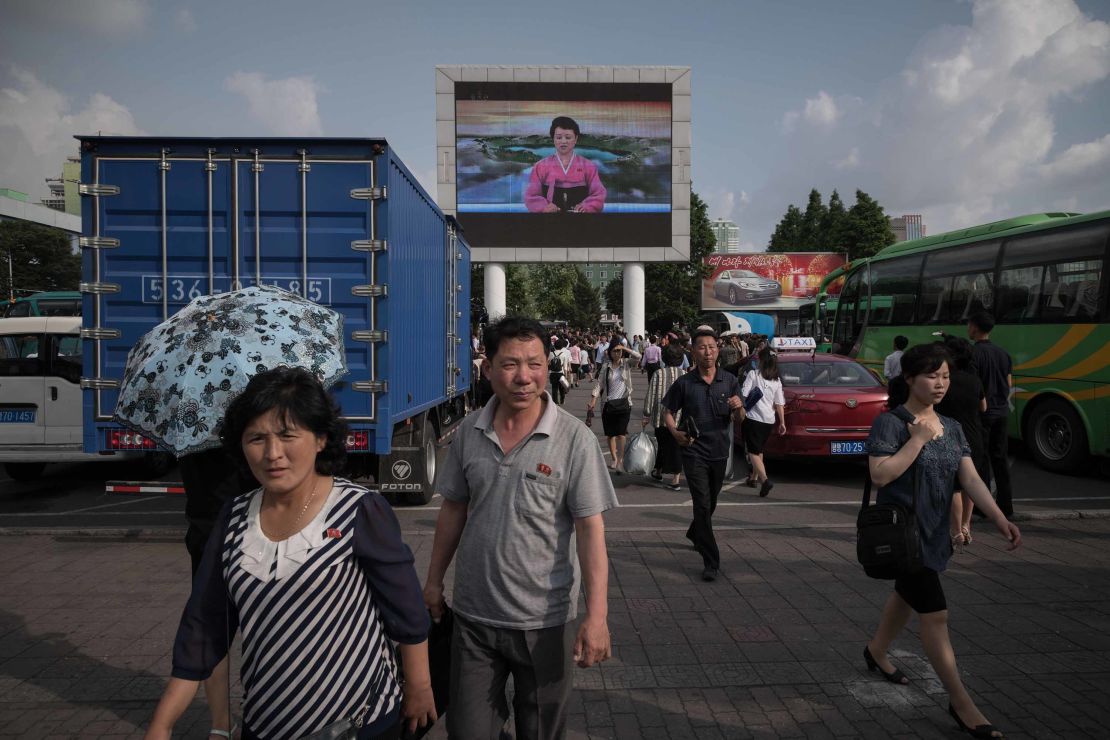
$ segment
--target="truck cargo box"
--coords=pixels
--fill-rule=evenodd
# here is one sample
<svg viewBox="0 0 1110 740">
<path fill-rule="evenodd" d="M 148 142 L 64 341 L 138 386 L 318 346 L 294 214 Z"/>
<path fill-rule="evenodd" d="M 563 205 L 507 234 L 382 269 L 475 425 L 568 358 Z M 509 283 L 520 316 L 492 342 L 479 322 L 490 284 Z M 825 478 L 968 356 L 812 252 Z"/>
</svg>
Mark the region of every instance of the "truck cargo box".
<svg viewBox="0 0 1110 740">
<path fill-rule="evenodd" d="M 142 335 L 198 296 L 261 283 L 281 286 L 343 314 L 349 375 L 332 389 L 353 432 L 347 443 L 352 452 L 389 454 L 396 430 L 443 407 L 466 410 L 457 402 L 470 387 L 469 298 L 470 252 L 454 220 L 444 215 L 384 139 L 173 138 L 81 136 L 82 162 L 83 360 L 83 439 L 85 451 L 96 452 L 136 443 L 111 420 L 128 352 Z"/>
</svg>

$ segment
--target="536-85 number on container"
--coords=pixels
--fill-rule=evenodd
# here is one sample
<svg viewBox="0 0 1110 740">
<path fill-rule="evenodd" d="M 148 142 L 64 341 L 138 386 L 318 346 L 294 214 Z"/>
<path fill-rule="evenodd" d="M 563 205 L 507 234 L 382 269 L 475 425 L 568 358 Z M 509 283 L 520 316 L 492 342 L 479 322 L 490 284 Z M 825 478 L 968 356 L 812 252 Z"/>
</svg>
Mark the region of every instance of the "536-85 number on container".
<svg viewBox="0 0 1110 740">
<path fill-rule="evenodd" d="M 143 275 L 143 303 L 161 304 L 164 299 L 171 305 L 184 305 L 195 299 L 208 293 L 209 282 L 207 276 L 170 276 L 164 280 L 161 275 Z M 251 286 L 260 282 L 265 285 L 272 285 L 282 288 L 298 295 L 304 295 L 310 300 L 322 305 L 331 305 L 331 278 L 309 278 L 306 285 L 307 291 L 302 291 L 302 280 L 298 278 L 276 278 L 264 277 L 259 282 L 252 277 L 241 279 L 237 288 Z M 226 277 L 214 279 L 213 292 L 225 292 L 231 290 L 231 280 Z"/>
</svg>

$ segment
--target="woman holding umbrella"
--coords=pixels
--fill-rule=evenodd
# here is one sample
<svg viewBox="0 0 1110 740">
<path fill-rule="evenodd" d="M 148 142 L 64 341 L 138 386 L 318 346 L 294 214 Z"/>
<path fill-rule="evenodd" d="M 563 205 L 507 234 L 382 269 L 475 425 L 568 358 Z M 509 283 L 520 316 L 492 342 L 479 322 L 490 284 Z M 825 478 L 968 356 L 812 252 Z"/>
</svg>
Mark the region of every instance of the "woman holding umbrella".
<svg viewBox="0 0 1110 740">
<path fill-rule="evenodd" d="M 380 495 L 335 476 L 344 461 L 346 429 L 333 402 L 315 376 L 306 370 L 280 367 L 257 374 L 228 408 L 221 439 L 231 455 L 249 468 L 262 487 L 232 500 L 222 511 L 199 568 L 177 634 L 173 656 L 173 676 L 155 712 L 147 738 L 167 738 L 203 681 L 226 655 L 236 628 L 243 634 L 243 738 L 297 738 L 319 732 L 350 728 L 361 738 L 399 738 L 402 722 L 411 730 L 436 720 L 427 659 L 428 618 L 410 550 L 402 541 L 397 519 Z M 404 668 L 403 680 L 388 640 L 398 641 Z"/>
</svg>

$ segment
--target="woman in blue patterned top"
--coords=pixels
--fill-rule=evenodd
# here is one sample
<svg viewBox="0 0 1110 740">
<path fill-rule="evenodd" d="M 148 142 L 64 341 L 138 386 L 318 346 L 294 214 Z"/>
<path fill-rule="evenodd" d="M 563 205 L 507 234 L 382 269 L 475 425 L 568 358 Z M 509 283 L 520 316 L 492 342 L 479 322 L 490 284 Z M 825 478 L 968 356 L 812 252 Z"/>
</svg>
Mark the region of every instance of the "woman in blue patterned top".
<svg viewBox="0 0 1110 740">
<path fill-rule="evenodd" d="M 980 712 L 961 681 L 949 637 L 946 602 L 939 578 L 953 552 L 949 532 L 949 515 L 955 479 L 1009 542 L 1010 551 L 1021 545 L 1021 531 L 1001 513 L 976 471 L 967 441 L 958 421 L 936 414 L 934 407 L 946 394 L 950 380 L 948 355 L 940 344 L 917 345 L 902 355 L 902 376 L 890 382 L 889 411 L 880 415 L 873 424 L 868 442 L 870 479 L 878 486 L 877 502 L 912 507 L 915 480 L 917 484 L 916 515 L 921 537 L 924 569 L 916 574 L 895 579 L 895 590 L 886 602 L 877 631 L 863 652 L 869 670 L 879 670 L 888 681 L 904 685 L 909 680 L 891 664 L 887 656 L 889 646 L 906 625 L 912 612 L 919 613 L 921 639 L 928 658 L 950 697 L 949 711 L 961 729 L 978 738 L 1002 737 Z"/>
<path fill-rule="evenodd" d="M 173 727 L 213 668 L 226 656 L 236 628 L 242 632 L 243 738 L 299 738 L 335 725 L 358 727 L 359 739 L 400 737 L 402 717 L 411 729 L 436 719 L 427 661 L 428 618 L 410 549 L 402 542 L 398 523 L 388 504 L 378 494 L 334 476 L 344 463 L 346 430 L 335 405 L 315 377 L 301 369 L 279 368 L 258 374 L 228 409 L 223 430 L 224 447 L 253 473 L 261 488 L 228 501 L 205 550 L 175 641 L 172 678 L 156 710 L 147 738 L 169 738 Z M 389 640 L 398 642 L 404 668 L 403 681 Z"/>
</svg>

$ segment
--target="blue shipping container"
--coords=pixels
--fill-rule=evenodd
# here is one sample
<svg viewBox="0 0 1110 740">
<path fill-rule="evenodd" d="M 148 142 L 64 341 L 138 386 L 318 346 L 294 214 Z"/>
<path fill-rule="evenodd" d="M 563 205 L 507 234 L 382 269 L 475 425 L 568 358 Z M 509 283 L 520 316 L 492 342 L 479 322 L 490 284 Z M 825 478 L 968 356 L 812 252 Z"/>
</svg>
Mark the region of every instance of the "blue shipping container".
<svg viewBox="0 0 1110 740">
<path fill-rule="evenodd" d="M 259 283 L 279 285 L 343 314 L 349 374 L 333 391 L 353 431 L 366 433 L 368 451 L 385 456 L 405 421 L 434 417 L 440 433 L 437 409 L 450 408 L 442 417 L 461 417 L 463 394 L 470 388 L 469 297 L 470 251 L 453 219 L 445 216 L 383 139 L 261 139 L 114 137 L 82 137 L 83 325 L 84 448 L 90 453 L 106 449 L 112 431 L 121 428 L 111 420 L 128 352 L 141 336 L 197 296 Z"/>
</svg>

